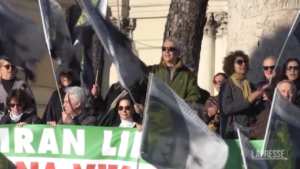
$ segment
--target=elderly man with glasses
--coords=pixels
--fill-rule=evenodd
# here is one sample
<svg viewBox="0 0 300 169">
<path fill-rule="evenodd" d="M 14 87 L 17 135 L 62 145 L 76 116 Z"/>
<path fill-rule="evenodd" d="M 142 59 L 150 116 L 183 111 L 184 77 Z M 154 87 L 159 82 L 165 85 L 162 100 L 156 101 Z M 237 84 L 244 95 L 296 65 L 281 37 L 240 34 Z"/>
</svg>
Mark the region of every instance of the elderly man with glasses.
<svg viewBox="0 0 300 169">
<path fill-rule="evenodd" d="M 81 87 L 73 86 L 75 87 L 69 87 L 65 89 L 66 94 L 63 101 L 63 106 L 64 110 L 62 113 L 62 117 L 58 122 L 57 124 L 79 125 L 91 126 L 95 125 L 96 119 L 93 115 L 93 111 L 86 108 L 87 97 L 84 91 Z M 54 127 L 56 126 L 56 122 L 55 121 L 51 121 L 47 123 Z"/>
</svg>

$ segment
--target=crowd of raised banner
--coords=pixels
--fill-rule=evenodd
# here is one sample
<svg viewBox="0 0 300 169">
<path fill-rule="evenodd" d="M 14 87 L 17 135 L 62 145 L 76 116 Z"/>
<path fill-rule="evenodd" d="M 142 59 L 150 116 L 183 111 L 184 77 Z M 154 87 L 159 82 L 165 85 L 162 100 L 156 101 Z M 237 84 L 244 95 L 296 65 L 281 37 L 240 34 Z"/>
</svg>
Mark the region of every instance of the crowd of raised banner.
<svg viewBox="0 0 300 169">
<path fill-rule="evenodd" d="M 300 57 L 289 58 L 282 64 L 278 64 L 276 56 L 266 56 L 261 65 L 264 78 L 257 85 L 246 79 L 250 69 L 249 64 L 249 55 L 239 50 L 230 52 L 223 60 L 223 72 L 218 73 L 211 79 L 211 83 L 219 94 L 215 96 L 197 86 L 197 70 L 194 64 L 183 64 L 180 41 L 172 38 L 165 40 L 162 47 L 162 61 L 156 65 L 147 66 L 136 57 L 131 50 L 131 41 L 109 22 L 105 20 L 100 11 L 88 0 L 77 0 L 88 18 L 87 22 L 77 29 L 76 37 L 71 37 L 59 5 L 55 0 L 39 0 L 43 27 L 17 14 L 11 6 L 8 0 L 0 0 L 1 55 L 0 66 L 0 109 L 1 113 L 0 124 L 15 124 L 19 127 L 25 127 L 30 124 L 40 124 L 51 125 L 54 129 L 58 125 L 74 125 L 125 128 L 136 128 L 137 132 L 142 132 L 141 157 L 156 168 L 198 168 L 213 169 L 224 168 L 227 161 L 229 148 L 224 140 L 233 139 L 238 139 L 240 144 L 243 163 L 246 168 L 277 168 L 282 169 L 299 168 L 300 152 L 299 126 L 300 122 Z M 59 65 L 56 71 L 55 79 L 59 87 L 53 93 L 41 118 L 37 116 L 36 101 L 30 87 L 26 82 L 16 77 L 17 71 L 23 71 L 30 80 L 35 81 L 35 69 L 48 49 L 51 60 L 59 60 Z M 100 40 L 106 52 L 115 66 L 119 81 L 111 86 L 105 98 L 102 97 L 99 91 L 100 86 L 96 85 L 94 71 L 89 51 L 94 31 Z M 284 156 L 274 160 L 272 154 L 259 153 L 258 160 L 253 157 L 253 152 L 258 151 L 250 144 L 251 140 L 264 140 L 263 151 L 284 150 Z M 164 150 L 169 144 L 173 144 L 169 151 Z M 74 46 L 72 39 L 76 39 Z"/>
</svg>

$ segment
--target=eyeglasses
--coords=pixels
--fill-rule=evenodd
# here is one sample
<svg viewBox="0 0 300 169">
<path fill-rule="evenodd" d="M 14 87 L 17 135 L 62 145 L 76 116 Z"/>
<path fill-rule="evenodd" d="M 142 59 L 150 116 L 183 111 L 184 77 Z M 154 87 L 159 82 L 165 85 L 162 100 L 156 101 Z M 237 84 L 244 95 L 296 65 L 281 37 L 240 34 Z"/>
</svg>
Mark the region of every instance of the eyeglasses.
<svg viewBox="0 0 300 169">
<path fill-rule="evenodd" d="M 2 66 L 8 70 L 11 68 L 13 71 L 15 68 L 15 66 L 13 65 L 4 65 Z"/>
<path fill-rule="evenodd" d="M 221 83 L 225 80 L 215 80 L 212 82 L 216 85 L 217 84 L 223 84 Z"/>
<path fill-rule="evenodd" d="M 24 105 L 21 103 L 16 103 L 18 104 L 12 103 L 11 103 L 8 105 L 12 108 L 16 106 L 18 107 L 22 107 Z"/>
<path fill-rule="evenodd" d="M 124 110 L 124 109 L 128 111 L 132 109 L 131 108 L 130 106 L 126 106 L 122 107 L 124 106 L 119 106 L 118 109 L 120 111 Z"/>
<path fill-rule="evenodd" d="M 274 64 L 273 66 L 263 66 L 263 69 L 266 71 L 270 69 L 270 70 L 274 70 L 275 68 Z"/>
<path fill-rule="evenodd" d="M 237 60 L 236 63 L 241 66 L 242 64 L 243 66 L 243 62 L 246 66 L 247 62 L 248 61 L 242 60 Z"/>
<path fill-rule="evenodd" d="M 286 70 L 291 71 L 295 70 L 293 71 L 299 71 L 300 69 L 300 67 L 298 66 L 288 66 L 287 65 Z"/>
<path fill-rule="evenodd" d="M 175 47 L 162 47 L 162 51 L 169 51 L 173 52 L 177 50 Z"/>
</svg>

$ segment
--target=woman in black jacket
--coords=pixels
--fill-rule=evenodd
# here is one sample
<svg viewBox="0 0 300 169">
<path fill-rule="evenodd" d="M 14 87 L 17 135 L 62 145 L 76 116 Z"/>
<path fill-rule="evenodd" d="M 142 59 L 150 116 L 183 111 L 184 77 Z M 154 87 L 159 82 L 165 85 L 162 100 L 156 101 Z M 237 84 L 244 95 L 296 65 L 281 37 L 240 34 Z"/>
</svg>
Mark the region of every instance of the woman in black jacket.
<svg viewBox="0 0 300 169">
<path fill-rule="evenodd" d="M 6 100 L 8 111 L 2 118 L 0 121 L 0 124 L 16 124 L 21 127 L 25 124 L 41 124 L 41 121 L 37 115 L 29 114 L 25 113 L 28 108 L 30 107 L 28 102 L 29 100 L 27 95 L 26 92 L 21 89 L 15 89 L 11 91 Z"/>
<path fill-rule="evenodd" d="M 140 104 L 134 104 L 131 98 L 126 96 L 121 98 L 117 101 L 117 102 L 115 107 L 105 115 L 104 119 L 106 119 L 104 124 L 100 124 L 100 126 L 105 126 L 120 127 L 131 128 L 135 127 L 139 129 L 139 131 L 141 126 L 142 120 L 143 106 Z"/>
</svg>

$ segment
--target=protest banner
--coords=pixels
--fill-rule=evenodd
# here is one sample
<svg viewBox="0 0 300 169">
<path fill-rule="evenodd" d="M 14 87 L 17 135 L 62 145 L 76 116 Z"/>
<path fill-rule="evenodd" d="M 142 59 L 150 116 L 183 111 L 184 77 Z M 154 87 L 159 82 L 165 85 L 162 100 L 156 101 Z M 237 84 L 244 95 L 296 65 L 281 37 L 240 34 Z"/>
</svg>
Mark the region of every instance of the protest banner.
<svg viewBox="0 0 300 169">
<path fill-rule="evenodd" d="M 137 168 L 137 162 L 139 161 L 140 168 L 147 169 L 153 169 L 153 167 L 139 159 L 139 153 L 141 133 L 136 131 L 136 129 L 127 129 L 99 127 L 69 126 L 66 125 L 53 128 L 46 125 L 26 125 L 21 128 L 14 125 L 1 125 L 0 130 L 0 152 L 2 153 L 16 165 L 18 169 L 101 169 L 133 169 Z"/>
<path fill-rule="evenodd" d="M 14 125 L 0 125 L 0 152 L 15 164 L 18 169 L 136 169 L 139 162 L 139 169 L 156 169 L 139 158 L 139 153 L 141 138 L 141 132 L 137 132 L 136 129 L 111 127 L 97 127 L 73 126 L 63 125 L 53 128 L 48 125 L 26 125 L 21 128 Z M 226 168 L 230 169 L 235 168 L 239 168 L 242 164 L 238 141 L 236 140 L 228 140 L 227 143 L 229 147 L 229 157 Z M 262 146 L 262 141 L 250 141 L 259 151 Z"/>
</svg>

